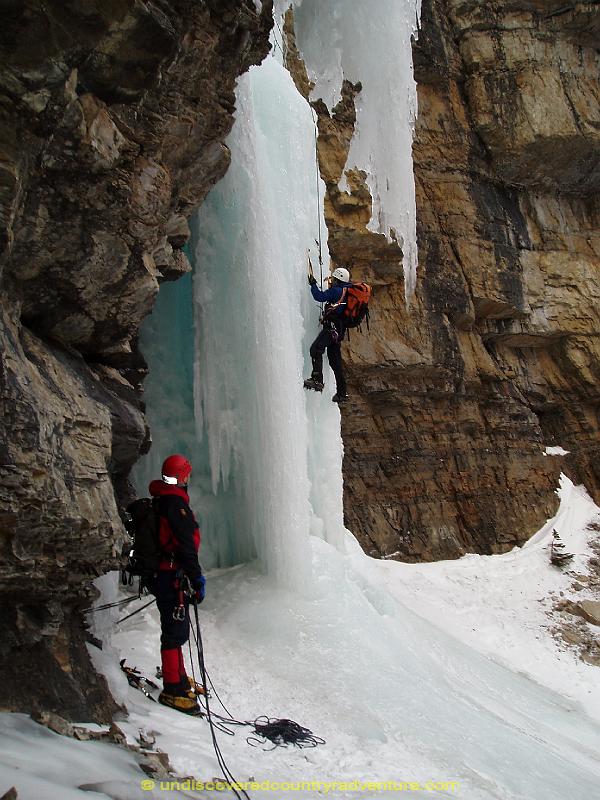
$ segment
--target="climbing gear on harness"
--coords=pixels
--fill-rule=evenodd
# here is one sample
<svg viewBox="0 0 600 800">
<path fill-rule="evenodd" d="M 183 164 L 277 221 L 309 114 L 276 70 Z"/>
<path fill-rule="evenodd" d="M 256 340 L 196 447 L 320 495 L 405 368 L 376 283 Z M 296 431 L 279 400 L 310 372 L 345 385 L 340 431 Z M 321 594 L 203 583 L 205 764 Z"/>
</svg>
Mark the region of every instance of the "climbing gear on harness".
<svg viewBox="0 0 600 800">
<path fill-rule="evenodd" d="M 166 484 L 175 485 L 186 485 L 192 470 L 192 467 L 188 459 L 178 453 L 167 457 L 162 466 L 162 479 Z"/>
<path fill-rule="evenodd" d="M 323 326 L 328 326 L 330 333 L 332 343 L 336 344 L 340 341 L 342 337 L 338 328 L 330 321 L 326 321 Z"/>
<path fill-rule="evenodd" d="M 191 591 L 189 579 L 178 571 L 175 583 L 175 587 L 177 591 L 178 605 L 175 607 L 172 615 L 174 620 L 180 622 L 185 621 L 186 617 L 186 604 L 185 599 L 187 594 L 188 598 Z"/>
</svg>

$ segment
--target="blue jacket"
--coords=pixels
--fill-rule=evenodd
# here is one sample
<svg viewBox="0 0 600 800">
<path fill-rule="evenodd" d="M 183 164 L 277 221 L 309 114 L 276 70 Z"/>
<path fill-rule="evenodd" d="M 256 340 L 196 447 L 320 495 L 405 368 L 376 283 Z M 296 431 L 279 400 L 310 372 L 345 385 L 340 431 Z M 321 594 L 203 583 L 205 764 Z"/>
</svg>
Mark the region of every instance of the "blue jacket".
<svg viewBox="0 0 600 800">
<path fill-rule="evenodd" d="M 342 284 L 335 285 L 325 290 L 320 290 L 317 284 L 312 284 L 310 288 L 313 298 L 318 302 L 323 302 L 334 305 L 340 302 L 344 289 L 351 285 L 344 283 Z M 344 305 L 340 305 L 335 311 L 336 315 L 343 313 Z"/>
</svg>

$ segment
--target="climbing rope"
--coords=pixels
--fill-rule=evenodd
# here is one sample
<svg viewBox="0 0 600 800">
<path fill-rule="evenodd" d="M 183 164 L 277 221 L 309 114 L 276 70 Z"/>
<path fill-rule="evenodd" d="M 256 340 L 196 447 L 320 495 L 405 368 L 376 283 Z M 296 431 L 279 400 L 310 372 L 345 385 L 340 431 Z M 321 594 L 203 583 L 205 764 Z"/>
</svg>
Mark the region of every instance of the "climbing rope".
<svg viewBox="0 0 600 800">
<path fill-rule="evenodd" d="M 319 182 L 320 174 L 318 156 L 318 135 L 317 116 L 312 105 L 310 105 L 314 128 L 315 154 L 316 195 L 317 199 L 318 238 L 319 239 L 315 241 L 318 246 L 318 254 L 320 269 L 320 287 L 323 288 L 323 272 L 322 249 L 321 221 L 320 210 L 320 199 Z"/>
<path fill-rule="evenodd" d="M 291 744 L 300 748 L 307 747 L 315 747 L 326 742 L 325 740 L 315 735 L 308 729 L 289 719 L 270 718 L 263 716 L 256 719 L 253 724 L 256 736 L 249 736 L 246 741 L 254 747 L 264 745 L 268 739 L 273 743 L 273 747 L 264 749 L 272 750 L 279 746 L 286 746 Z"/>
<path fill-rule="evenodd" d="M 219 730 L 231 736 L 236 735 L 230 726 L 245 726 L 253 728 L 252 735 L 248 736 L 246 740 L 251 746 L 257 747 L 263 745 L 268 741 L 272 743 L 273 747 L 263 749 L 269 750 L 290 745 L 300 748 L 315 747 L 321 744 L 325 744 L 325 740 L 317 736 L 310 730 L 289 719 L 270 718 L 265 715 L 257 717 L 254 721 L 243 721 L 235 719 L 221 699 L 205 667 L 203 655 L 203 648 L 197 614 L 197 604 L 195 604 L 196 624 L 196 631 L 191 628 L 197 649 L 202 682 L 205 687 L 210 686 L 212 692 L 227 715 L 226 717 L 210 710 L 207 698 L 205 695 L 206 714 L 210 722 Z"/>
<path fill-rule="evenodd" d="M 283 66 L 285 66 L 286 59 L 286 55 L 284 51 L 283 47 L 285 47 L 285 38 L 280 26 L 278 22 L 276 17 L 274 15 L 274 21 L 278 29 L 281 36 L 281 45 L 277 40 L 276 34 L 273 38 L 274 45 L 278 48 L 281 53 L 283 62 Z"/>
<path fill-rule="evenodd" d="M 236 797 L 241 800 L 241 794 L 248 800 L 250 800 L 249 794 L 241 788 L 239 792 L 235 787 L 240 785 L 232 774 L 225 761 L 218 743 L 215 732 L 215 726 L 210 709 L 208 694 L 204 695 L 204 702 L 206 709 L 206 714 L 209 724 L 213 746 L 218 763 L 223 775 Z M 203 650 L 203 645 L 200 630 L 198 612 L 198 604 L 194 596 L 193 601 L 196 631 L 196 645 L 201 681 L 203 686 L 207 687 L 207 681 Z"/>
</svg>

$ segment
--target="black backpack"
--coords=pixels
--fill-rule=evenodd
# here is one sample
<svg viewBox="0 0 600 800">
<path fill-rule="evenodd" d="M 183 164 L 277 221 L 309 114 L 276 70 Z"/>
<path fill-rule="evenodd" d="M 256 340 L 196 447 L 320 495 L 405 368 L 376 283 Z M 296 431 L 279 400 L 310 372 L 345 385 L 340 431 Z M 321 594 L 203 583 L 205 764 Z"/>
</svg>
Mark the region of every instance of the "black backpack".
<svg viewBox="0 0 600 800">
<path fill-rule="evenodd" d="M 128 560 L 122 571 L 122 580 L 124 584 L 133 584 L 133 576 L 139 576 L 143 585 L 158 569 L 161 558 L 161 553 L 159 540 L 160 522 L 156 501 L 150 498 L 142 498 L 132 502 L 126 509 L 125 518 L 125 527 L 132 541 L 131 545 L 124 547 L 124 555 Z"/>
</svg>

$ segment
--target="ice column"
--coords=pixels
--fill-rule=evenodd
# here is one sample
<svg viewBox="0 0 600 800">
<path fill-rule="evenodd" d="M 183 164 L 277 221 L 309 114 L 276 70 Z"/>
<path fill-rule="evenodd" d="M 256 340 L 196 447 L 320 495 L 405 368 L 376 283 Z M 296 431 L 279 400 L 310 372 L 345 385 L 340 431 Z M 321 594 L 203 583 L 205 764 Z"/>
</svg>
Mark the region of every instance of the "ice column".
<svg viewBox="0 0 600 800">
<path fill-rule="evenodd" d="M 362 83 L 362 90 L 356 98 L 357 122 L 345 169 L 357 168 L 365 171 L 367 184 L 373 199 L 372 216 L 368 228 L 384 234 L 389 239 L 403 240 L 405 293 L 408 303 L 415 289 L 417 258 L 415 194 L 412 160 L 412 144 L 417 106 L 416 86 L 413 75 L 411 37 L 415 35 L 420 11 L 420 0 L 327 0 L 298 0 L 294 3 L 297 41 L 310 77 L 315 83 L 311 98 L 322 98 L 331 111 L 339 99 L 343 79 Z M 289 0 L 282 0 L 276 5 L 279 13 L 289 6 Z M 347 189 L 343 178 L 339 189 Z"/>
<path fill-rule="evenodd" d="M 251 539 L 269 574 L 286 581 L 305 580 L 309 561 L 308 534 L 314 526 L 308 458 L 309 423 L 301 377 L 308 374 L 306 324 L 309 340 L 317 333 L 317 305 L 310 299 L 306 278 L 306 252 L 317 236 L 318 222 L 313 124 L 310 107 L 297 92 L 288 73 L 272 56 L 241 79 L 238 86 L 236 123 L 228 141 L 233 159 L 226 177 L 213 189 L 194 221 L 195 243 L 194 300 L 197 326 L 195 399 L 198 436 L 207 435 L 213 492 L 217 495 L 235 481 L 237 535 Z M 330 416 L 340 465 L 339 416 L 329 397 L 324 423 Z M 341 479 L 336 500 L 341 510 Z"/>
</svg>

